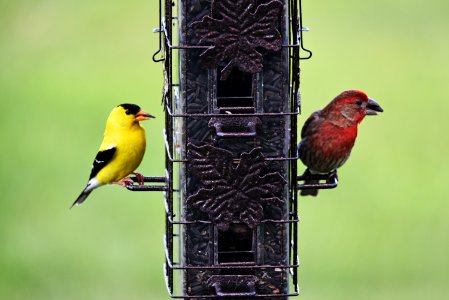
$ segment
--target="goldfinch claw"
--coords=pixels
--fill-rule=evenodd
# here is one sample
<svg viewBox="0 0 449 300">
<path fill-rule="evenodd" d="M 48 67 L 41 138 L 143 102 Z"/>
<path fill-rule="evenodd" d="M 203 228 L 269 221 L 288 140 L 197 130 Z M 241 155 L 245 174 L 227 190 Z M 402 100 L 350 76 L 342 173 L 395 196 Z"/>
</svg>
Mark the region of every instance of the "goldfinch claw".
<svg viewBox="0 0 449 300">
<path fill-rule="evenodd" d="M 120 180 L 121 181 L 113 182 L 113 184 L 115 184 L 125 187 L 129 185 L 131 185 L 135 182 L 130 178 L 127 177 Z"/>
<path fill-rule="evenodd" d="M 140 185 L 144 185 L 145 180 L 145 176 L 140 173 L 134 172 L 133 173 L 136 177 L 139 184 Z"/>
</svg>

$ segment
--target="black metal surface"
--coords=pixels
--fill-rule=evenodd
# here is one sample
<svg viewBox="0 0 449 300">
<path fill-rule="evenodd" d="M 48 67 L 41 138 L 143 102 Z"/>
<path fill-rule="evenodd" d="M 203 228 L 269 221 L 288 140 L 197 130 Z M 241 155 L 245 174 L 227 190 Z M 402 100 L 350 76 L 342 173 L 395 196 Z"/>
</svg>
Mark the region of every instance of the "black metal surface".
<svg viewBox="0 0 449 300">
<path fill-rule="evenodd" d="M 258 280 L 257 276 L 249 275 L 216 275 L 210 277 L 207 282 L 207 285 L 214 287 L 217 296 L 238 297 L 243 297 L 252 296 L 256 295 L 255 285 Z"/>
<path fill-rule="evenodd" d="M 210 248 L 208 241 L 211 237 L 215 244 L 220 242 L 219 238 L 214 238 L 217 226 L 213 220 L 208 224 L 202 224 L 198 222 L 210 220 L 207 214 L 202 217 L 189 207 L 187 202 L 187 209 L 185 217 L 189 217 L 189 212 L 195 213 L 186 220 L 193 223 L 187 223 L 182 218 L 178 219 L 179 225 L 183 234 L 183 251 L 190 251 L 182 254 L 184 258 L 175 265 L 171 265 L 172 270 L 182 270 L 185 282 L 183 288 L 182 297 L 211 298 L 227 296 L 221 292 L 210 288 L 204 285 L 212 276 L 222 276 L 228 273 L 237 276 L 243 272 L 248 276 L 259 276 L 263 273 L 268 275 L 269 281 L 258 282 L 252 295 L 256 296 L 264 294 L 283 298 L 288 293 L 281 293 L 286 287 L 282 285 L 285 280 L 275 274 L 285 274 L 275 270 L 291 270 L 295 273 L 297 267 L 284 263 L 283 257 L 284 249 L 276 242 L 285 240 L 284 235 L 288 233 L 282 229 L 292 223 L 277 223 L 259 222 L 265 226 L 253 235 L 260 235 L 264 230 L 268 235 L 265 241 L 260 241 L 272 250 L 261 252 L 259 260 L 263 257 L 274 264 L 260 261 L 249 262 L 219 263 L 219 258 L 211 260 L 216 262 L 211 265 L 207 262 L 213 257 L 219 256 L 220 244 Z M 217 110 L 205 109 L 204 91 L 214 86 L 217 76 L 213 73 L 203 77 L 201 72 L 193 62 L 203 49 L 181 44 L 184 49 L 181 58 L 185 57 L 186 67 L 193 71 L 194 77 L 185 76 L 181 85 L 188 89 L 185 97 L 187 104 L 185 110 L 179 109 L 172 114 L 173 119 L 182 118 L 186 129 L 186 137 L 183 143 L 194 142 L 197 146 L 205 142 L 210 143 L 219 148 L 226 149 L 233 153 L 241 153 L 255 148 L 254 139 L 258 135 L 263 136 L 271 130 L 277 128 L 279 133 L 283 132 L 283 127 L 296 112 L 282 106 L 282 95 L 278 103 L 273 102 L 264 109 L 256 106 L 254 110 L 245 114 L 240 111 L 232 111 L 232 115 L 227 113 L 225 109 Z M 294 161 L 286 159 L 288 155 L 279 155 L 283 146 L 281 139 L 274 143 L 276 136 L 267 136 L 267 144 L 261 144 L 264 153 L 269 159 L 271 169 L 275 170 L 284 165 Z M 186 178 L 196 179 L 190 175 L 192 171 L 189 166 L 187 153 L 182 153 L 183 149 L 188 149 L 186 144 L 181 150 L 178 160 L 185 164 Z M 194 195 L 198 190 L 198 184 L 191 180 L 186 187 L 186 195 Z M 245 118 L 256 118 L 261 118 L 262 127 L 257 127 L 257 121 L 245 126 Z M 227 124 L 238 123 L 237 130 L 223 130 L 223 124 Z M 265 71 L 276 68 L 282 60 L 275 60 L 271 66 L 264 67 Z M 246 141 L 237 141 L 239 133 L 244 134 L 250 132 L 250 136 L 245 136 Z M 276 91 L 283 86 L 273 86 L 273 93 L 270 98 L 278 97 Z M 214 130 L 210 130 L 209 125 L 213 126 L 216 136 L 227 139 L 213 141 Z M 268 75 L 265 84 L 268 89 L 273 84 L 269 79 L 274 75 Z M 232 158 L 232 162 L 238 164 L 242 161 L 237 156 Z M 189 21 L 180 27 L 187 32 Z M 273 217 L 278 220 L 280 215 L 273 211 Z M 171 158 L 177 160 L 176 155 L 172 151 Z M 257 245 L 254 241 L 251 250 Z M 256 248 L 253 255 L 258 256 Z M 172 108 L 168 108 L 169 113 L 173 112 Z M 202 85 L 207 80 L 207 86 Z M 240 293 L 249 293 L 247 290 Z M 168 131 L 166 136 L 170 138 Z"/>
<path fill-rule="evenodd" d="M 188 118 L 205 118 L 216 117 L 225 118 L 246 117 L 250 117 L 254 116 L 261 117 L 277 117 L 286 116 L 286 117 L 299 114 L 299 111 L 285 112 L 279 112 L 249 113 L 235 113 L 231 114 L 223 113 L 179 113 L 181 114 L 172 113 L 170 109 L 169 114 L 169 116 L 175 118 L 179 117 Z"/>
<path fill-rule="evenodd" d="M 279 51 L 282 45 L 281 36 L 277 28 L 282 7 L 282 2 L 275 0 L 257 5 L 254 0 L 213 0 L 211 6 L 211 14 L 203 17 L 201 20 L 193 22 L 191 25 L 199 39 L 198 44 L 201 45 L 211 46 L 200 54 L 203 65 L 209 68 L 217 68 L 221 62 L 225 61 L 225 66 L 221 72 L 221 80 L 226 80 L 231 72 L 233 67 L 238 67 L 241 71 L 251 73 L 261 72 L 263 65 L 263 57 L 260 49 L 272 51 Z"/>
<path fill-rule="evenodd" d="M 235 137 L 256 136 L 256 129 L 261 123 L 260 118 L 253 116 L 250 117 L 236 117 L 232 118 L 212 117 L 208 123 L 209 127 L 213 127 L 215 129 L 217 136 L 222 137 Z"/>
<path fill-rule="evenodd" d="M 165 162 L 166 171 L 168 179 L 168 192 L 165 193 L 166 203 L 166 219 L 165 223 L 166 229 L 166 236 L 173 237 L 173 228 L 169 220 L 174 216 L 173 209 L 173 164 L 170 160 L 170 153 L 173 153 L 173 138 L 166 140 L 167 148 Z M 164 77 L 166 81 L 164 84 L 164 97 L 163 102 L 167 108 L 171 109 L 173 104 L 172 75 L 172 49 L 168 47 L 165 42 L 164 49 Z M 165 15 L 164 20 L 169 20 L 169 26 L 164 26 L 165 41 L 170 40 L 172 39 L 172 9 L 173 5 L 171 0 L 166 0 L 164 9 Z M 165 273 L 167 277 L 167 282 L 171 283 L 167 287 L 169 294 L 173 294 L 173 269 L 166 269 Z M 170 133 L 171 137 L 173 137 L 173 121 L 168 114 L 166 109 L 165 120 L 165 127 Z M 173 260 L 174 250 L 173 240 L 171 237 L 165 244 L 169 259 Z M 161 27 L 163 24 L 163 20 L 161 20 Z M 165 263 L 168 264 L 168 259 Z"/>
<path fill-rule="evenodd" d="M 166 177 L 145 177 L 145 185 L 129 185 L 128 189 L 136 191 L 163 190 L 165 195 L 166 225 L 165 245 L 166 251 L 165 275 L 168 293 L 173 298 L 185 299 L 192 298 L 284 298 L 298 295 L 297 276 L 298 263 L 297 252 L 298 192 L 297 159 L 297 116 L 300 112 L 299 81 L 299 60 L 310 58 L 311 52 L 304 48 L 302 36 L 301 3 L 294 0 L 288 0 L 289 20 L 277 21 L 272 16 L 279 17 L 281 8 L 279 0 L 216 0 L 212 1 L 192 0 L 179 0 L 180 7 L 175 7 L 179 3 L 166 0 L 159 28 L 154 31 L 159 32 L 160 42 L 159 49 L 153 56 L 153 61 L 163 61 L 165 82 L 163 100 L 165 112 Z M 201 178 L 193 176 L 187 151 L 189 142 L 197 148 L 208 144 L 233 154 L 225 163 L 234 167 L 246 164 L 245 159 L 235 154 L 250 153 L 252 149 L 260 148 L 261 158 L 256 162 L 267 167 L 256 172 L 263 172 L 258 178 L 274 173 L 284 173 L 288 183 L 280 190 L 286 209 L 270 206 L 261 213 L 253 214 L 252 228 L 240 218 L 228 217 L 221 228 L 237 226 L 238 230 L 255 230 L 251 234 L 252 239 L 245 239 L 245 232 L 241 243 L 248 243 L 246 247 L 229 248 L 219 244 L 228 241 L 226 236 L 220 238 L 219 222 L 206 212 L 216 211 L 220 216 L 220 209 L 198 209 L 199 201 L 190 200 L 192 207 L 182 212 L 179 208 L 181 195 L 196 195 L 202 189 L 212 189 L 214 185 L 201 184 Z M 266 26 L 261 31 L 262 36 L 272 31 L 274 38 L 264 44 L 254 44 L 249 47 L 235 42 L 221 44 L 224 38 L 213 39 L 214 34 L 208 33 L 205 25 L 230 16 L 212 8 L 217 2 L 225 8 L 252 5 L 246 12 L 254 19 L 248 18 L 249 26 L 255 22 L 254 16 L 258 16 Z M 252 107 L 226 106 L 234 99 L 206 93 L 217 85 L 220 72 L 222 80 L 227 79 L 234 68 L 250 72 L 259 72 L 262 65 L 264 77 L 254 76 L 252 80 L 253 88 L 251 95 L 237 95 L 240 102 L 246 105 L 247 98 L 254 102 Z M 183 272 L 185 282 L 182 291 L 175 292 L 174 271 Z M 288 41 L 276 38 L 279 28 L 288 23 Z M 201 69 L 197 62 L 200 55 L 207 66 L 215 65 L 220 69 L 213 72 Z M 182 34 L 177 45 L 172 44 L 173 25 L 178 25 Z M 243 30 L 238 18 L 230 22 L 232 26 L 219 30 Z M 182 246 L 192 252 L 181 259 L 174 249 Z M 183 67 L 178 58 L 186 63 L 179 79 L 173 72 L 177 66 Z M 186 172 L 187 182 L 176 182 L 178 172 Z M 174 16 L 173 11 L 188 12 L 192 19 Z M 291 275 L 294 291 L 288 293 L 288 277 L 287 269 Z M 204 99 L 222 99 L 211 107 Z M 244 261 L 232 262 L 231 256 L 241 256 Z M 289 135 L 287 146 L 281 137 L 286 131 Z M 186 100 L 187 106 L 179 107 L 179 97 Z M 269 8 L 274 9 L 266 16 L 260 13 Z M 223 57 L 216 53 L 218 48 L 227 53 Z M 260 98 L 257 92 L 264 88 L 264 99 Z M 288 59 L 288 68 L 283 69 L 284 59 Z M 307 52 L 308 56 L 300 57 L 300 50 Z M 247 208 L 242 204 L 234 212 Z M 160 0 L 160 15 L 162 15 L 162 4 Z M 242 284 L 246 279 L 251 285 Z M 194 38 L 186 40 L 182 35 Z M 289 77 L 286 83 L 280 79 Z M 186 69 L 194 71 L 184 74 Z M 287 106 L 283 100 L 289 98 Z M 286 246 L 279 242 L 286 240 Z M 155 58 L 162 52 L 161 58 Z"/>
<path fill-rule="evenodd" d="M 264 172 L 267 166 L 260 148 L 254 148 L 248 153 L 242 153 L 240 162 L 234 168 L 233 161 L 233 154 L 229 151 L 208 145 L 198 147 L 192 144 L 188 144 L 188 165 L 194 176 L 200 179 L 201 184 L 199 189 L 187 199 L 186 203 L 207 213 L 209 217 L 217 226 L 221 230 L 227 230 L 231 222 L 237 220 L 246 224 L 251 228 L 255 228 L 260 222 L 264 216 L 264 207 L 277 206 L 282 206 L 285 201 L 279 193 L 286 181 L 278 172 Z M 187 218 L 192 217 L 187 214 Z"/>
<path fill-rule="evenodd" d="M 301 50 L 302 50 L 307 53 L 307 56 L 303 57 L 299 57 L 299 59 L 301 59 L 306 60 L 311 58 L 312 56 L 312 51 L 309 51 L 311 50 L 305 48 L 304 46 L 303 31 L 305 31 L 303 25 L 302 7 L 302 3 L 301 0 L 299 2 L 299 26 L 298 30 L 300 37 L 300 44 Z"/>
<path fill-rule="evenodd" d="M 159 46 L 158 50 L 153 54 L 152 59 L 155 62 L 161 62 L 165 59 L 163 58 L 157 58 L 157 56 L 162 50 L 162 3 L 161 1 L 163 0 L 159 0 L 159 27 L 153 30 L 153 32 L 157 32 L 159 36 L 158 40 Z"/>
<path fill-rule="evenodd" d="M 299 62 L 300 58 L 299 47 L 289 47 L 290 80 L 291 82 L 290 94 L 291 110 L 301 112 L 301 101 L 299 92 L 300 76 L 300 69 Z M 297 173 L 297 159 L 291 166 L 291 171 L 289 179 L 290 188 L 289 209 L 290 213 L 289 214 L 290 219 L 298 219 L 298 207 L 297 205 L 298 193 L 296 181 Z M 298 2 L 294 0 L 288 2 L 291 18 L 289 30 L 289 39 L 291 44 L 298 45 L 300 42 L 297 29 L 303 26 L 298 27 L 301 23 L 303 19 L 298 20 Z M 298 265 L 298 246 L 297 242 L 298 236 L 296 223 L 289 223 L 289 238 L 290 244 L 289 259 L 289 263 L 293 265 Z M 291 118 L 292 125 L 291 127 L 290 156 L 297 156 L 297 115 L 293 115 Z M 296 294 L 299 292 L 297 274 L 297 268 L 289 269 Z M 299 17 L 302 18 L 301 5 L 300 6 Z"/>
</svg>

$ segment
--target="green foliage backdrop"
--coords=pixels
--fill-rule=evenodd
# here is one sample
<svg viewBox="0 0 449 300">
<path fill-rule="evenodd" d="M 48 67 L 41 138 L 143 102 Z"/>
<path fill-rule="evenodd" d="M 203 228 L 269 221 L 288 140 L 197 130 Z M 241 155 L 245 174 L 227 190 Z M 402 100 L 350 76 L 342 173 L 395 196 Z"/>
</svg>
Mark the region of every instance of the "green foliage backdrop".
<svg viewBox="0 0 449 300">
<path fill-rule="evenodd" d="M 117 186 L 109 186 L 95 191 L 84 205 L 69 211 L 69 207 L 84 186 L 103 133 L 105 119 L 113 106 L 126 101 L 137 103 L 159 118 L 146 122 L 149 149 L 139 171 L 146 174 L 163 175 L 163 113 L 160 105 L 162 68 L 150 60 L 157 47 L 157 38 L 151 31 L 157 24 L 157 1 L 20 0 L 14 1 L 0 0 L 0 92 L 1 106 L 0 129 L 2 140 L 0 163 L 0 299 L 167 299 L 161 267 L 163 260 L 163 198 L 159 193 L 131 193 Z M 300 283 L 303 300 L 368 299 L 446 299 L 449 292 L 449 192 L 447 186 L 449 89 L 448 20 L 449 2 L 442 0 L 428 1 L 303 1 L 305 24 L 313 30 L 305 35 L 306 44 L 314 53 L 312 60 L 302 62 L 301 88 L 304 114 L 300 123 L 313 111 L 325 105 L 331 98 L 344 89 L 362 89 L 382 104 L 386 113 L 365 120 L 360 129 L 360 135 L 350 160 L 340 173 L 340 187 L 333 191 L 323 191 L 318 198 L 300 198 Z"/>
</svg>

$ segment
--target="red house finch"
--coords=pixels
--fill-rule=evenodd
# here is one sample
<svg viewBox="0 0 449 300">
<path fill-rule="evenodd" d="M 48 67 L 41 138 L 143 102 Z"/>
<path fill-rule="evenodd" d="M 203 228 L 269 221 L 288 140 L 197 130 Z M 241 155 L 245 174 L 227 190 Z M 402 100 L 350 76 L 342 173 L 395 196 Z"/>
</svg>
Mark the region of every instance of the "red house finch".
<svg viewBox="0 0 449 300">
<path fill-rule="evenodd" d="M 356 90 L 349 90 L 343 92 L 336 97 L 324 108 L 313 113 L 306 121 L 302 129 L 301 136 L 301 140 L 298 147 L 298 155 L 302 162 L 308 167 L 308 171 L 312 174 L 326 174 L 334 171 L 343 165 L 348 158 L 356 140 L 358 124 L 363 120 L 366 115 L 375 115 L 383 110 L 377 102 L 370 98 L 363 92 Z M 301 195 L 310 195 L 315 196 L 319 193 L 317 189 L 301 190 Z M 304 184 L 309 184 L 318 183 L 318 180 L 306 180 Z"/>
</svg>

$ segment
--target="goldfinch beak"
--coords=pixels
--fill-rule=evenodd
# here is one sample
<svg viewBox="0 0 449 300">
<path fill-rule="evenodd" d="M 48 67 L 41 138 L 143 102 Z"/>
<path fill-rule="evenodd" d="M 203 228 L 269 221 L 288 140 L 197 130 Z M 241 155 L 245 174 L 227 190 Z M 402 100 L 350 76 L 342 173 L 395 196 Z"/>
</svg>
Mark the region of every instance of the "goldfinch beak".
<svg viewBox="0 0 449 300">
<path fill-rule="evenodd" d="M 136 115 L 135 120 L 138 121 L 148 120 L 150 118 L 155 118 L 154 116 L 142 110 L 140 110 Z"/>
</svg>

